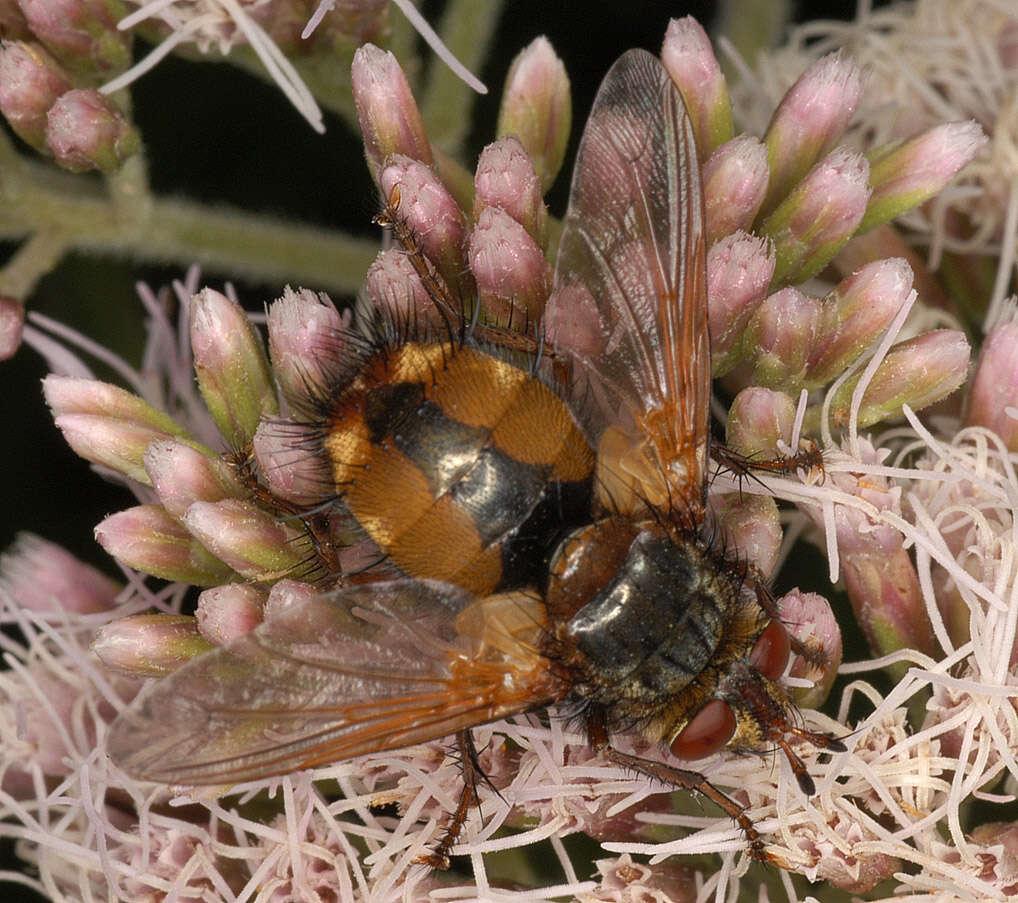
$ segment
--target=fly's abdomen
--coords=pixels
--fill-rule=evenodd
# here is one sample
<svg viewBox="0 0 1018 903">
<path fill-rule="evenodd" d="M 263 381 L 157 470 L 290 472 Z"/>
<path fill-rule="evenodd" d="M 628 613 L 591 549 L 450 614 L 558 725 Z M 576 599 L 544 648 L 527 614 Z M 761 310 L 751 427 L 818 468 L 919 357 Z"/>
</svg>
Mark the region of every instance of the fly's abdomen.
<svg viewBox="0 0 1018 903">
<path fill-rule="evenodd" d="M 382 350 L 371 359 L 334 409 L 325 444 L 336 485 L 349 510 L 378 546 L 408 575 L 448 581 L 481 594 L 527 580 L 519 571 L 521 546 L 532 544 L 536 533 L 556 531 L 559 523 L 573 522 L 577 507 L 586 512 L 594 456 L 561 399 L 525 371 L 479 351 L 443 343 L 411 343 L 393 350 Z"/>
</svg>

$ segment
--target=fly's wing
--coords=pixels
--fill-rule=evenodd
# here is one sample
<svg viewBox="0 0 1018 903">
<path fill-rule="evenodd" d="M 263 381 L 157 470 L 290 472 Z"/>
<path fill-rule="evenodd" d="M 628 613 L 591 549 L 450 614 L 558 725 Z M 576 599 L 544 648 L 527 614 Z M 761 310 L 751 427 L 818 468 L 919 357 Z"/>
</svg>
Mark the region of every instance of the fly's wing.
<svg viewBox="0 0 1018 903">
<path fill-rule="evenodd" d="M 544 608 L 537 597 L 523 593 L 479 599 L 446 584 L 400 580 L 352 587 L 294 604 L 229 646 L 204 654 L 149 688 L 112 724 L 107 752 L 134 777 L 172 784 L 227 784 L 282 774 L 376 751 L 394 749 L 447 736 L 457 730 L 546 704 L 558 691 L 535 644 L 544 628 Z"/>
<path fill-rule="evenodd" d="M 602 502 L 627 514 L 646 504 L 697 518 L 702 514 L 709 420 L 710 374 L 702 200 L 696 150 L 690 121 L 680 96 L 656 56 L 637 49 L 623 54 L 606 76 L 596 98 L 579 149 L 545 328 L 554 344 L 572 358 L 574 406 L 598 453 Z"/>
</svg>

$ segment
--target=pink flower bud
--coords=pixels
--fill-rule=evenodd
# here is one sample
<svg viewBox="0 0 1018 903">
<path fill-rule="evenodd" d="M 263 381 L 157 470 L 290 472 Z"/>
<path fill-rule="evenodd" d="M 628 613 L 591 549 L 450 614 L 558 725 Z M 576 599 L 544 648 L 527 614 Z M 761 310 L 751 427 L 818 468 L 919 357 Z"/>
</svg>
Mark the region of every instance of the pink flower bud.
<svg viewBox="0 0 1018 903">
<path fill-rule="evenodd" d="M 744 347 L 744 340 L 747 326 L 765 296 L 773 274 L 774 266 L 773 249 L 770 242 L 742 232 L 724 237 L 710 248 L 707 255 L 707 276 L 713 376 L 717 377 L 729 372 L 748 351 Z"/>
<path fill-rule="evenodd" d="M 92 643 L 92 650 L 107 667 L 118 672 L 135 676 L 162 677 L 171 673 L 195 657 L 213 649 L 212 645 L 199 634 L 195 618 L 191 616 L 163 614 L 143 614 L 123 618 L 105 625 L 98 631 Z"/>
<path fill-rule="evenodd" d="M 758 385 L 775 388 L 785 387 L 794 388 L 801 383 L 806 366 L 808 351 L 813 346 L 821 315 L 819 301 L 793 288 L 786 288 L 766 298 L 758 308 L 747 333 L 748 347 L 756 349 L 752 382 Z"/>
<path fill-rule="evenodd" d="M 486 147 L 481 153 L 476 170 L 473 216 L 476 221 L 484 209 L 489 206 L 502 209 L 523 226 L 537 244 L 543 246 L 547 221 L 547 212 L 542 197 L 541 186 L 532 161 L 518 139 L 512 135 L 502 138 Z"/>
<path fill-rule="evenodd" d="M 295 291 L 287 286 L 282 297 L 269 306 L 267 318 L 270 356 L 274 375 L 288 401 L 302 414 L 313 414 L 314 397 L 332 381 L 334 371 L 348 353 L 344 331 L 349 322 L 349 314 L 341 315 L 328 297 L 303 289 Z"/>
<path fill-rule="evenodd" d="M 390 157 L 397 154 L 431 165 L 433 157 L 421 116 L 406 78 L 394 55 L 371 44 L 364 44 L 355 53 L 351 73 L 353 94 L 365 147 L 365 154 L 372 177 L 377 180 L 383 166 Z"/>
<path fill-rule="evenodd" d="M 551 287 L 552 269 L 539 247 L 523 226 L 504 211 L 496 207 L 487 207 L 482 212 L 470 239 L 469 252 L 470 267 L 475 276 L 483 311 L 495 322 L 521 329 L 527 324 L 540 320 Z"/>
<path fill-rule="evenodd" d="M 24 305 L 17 299 L 8 295 L 0 293 L 0 361 L 10 359 L 21 345 L 25 316 Z"/>
<path fill-rule="evenodd" d="M 858 415 L 858 426 L 863 429 L 888 418 L 900 415 L 903 405 L 907 404 L 914 410 L 919 410 L 948 396 L 961 386 L 967 375 L 971 348 L 962 332 L 944 329 L 932 331 L 894 345 L 881 363 L 864 393 Z M 847 381 L 834 396 L 830 409 L 833 423 L 839 426 L 848 423 L 852 395 L 858 382 L 858 377 Z"/>
<path fill-rule="evenodd" d="M 399 199 L 398 212 L 412 231 L 422 252 L 434 265 L 456 298 L 473 298 L 475 288 L 467 266 L 465 251 L 468 230 L 466 217 L 444 185 L 428 166 L 400 155 L 392 157 L 381 173 L 379 181 L 383 194 L 389 198 L 396 187 Z"/>
<path fill-rule="evenodd" d="M 807 387 L 817 388 L 831 382 L 860 357 L 884 332 L 909 297 L 912 286 L 912 271 L 905 259 L 893 258 L 869 263 L 842 281 L 821 301 L 821 317 L 815 344 L 809 353 Z"/>
<path fill-rule="evenodd" d="M 400 249 L 391 248 L 380 252 L 366 274 L 363 292 L 390 323 L 410 325 L 430 325 L 441 327 L 444 319 L 436 307 L 434 299 L 425 286 L 406 252 Z M 440 281 L 440 289 L 447 294 L 449 290 L 441 276 L 436 273 L 429 274 Z"/>
<path fill-rule="evenodd" d="M 204 453 L 183 442 L 168 439 L 152 441 L 143 455 L 144 466 L 161 503 L 172 516 L 181 517 L 194 501 L 217 501 L 227 498 L 245 497 L 247 493 L 236 472 L 217 456 Z"/>
<path fill-rule="evenodd" d="M 497 126 L 497 136 L 516 135 L 531 159 L 543 191 L 547 191 L 554 182 L 564 159 L 571 126 L 571 104 L 569 80 L 564 65 L 555 53 L 548 39 L 542 36 L 537 38 L 516 56 L 507 74 Z"/>
<path fill-rule="evenodd" d="M 746 457 L 774 458 L 779 452 L 778 442 L 790 440 L 796 413 L 796 404 L 785 393 L 757 386 L 750 386 L 740 391 L 732 402 L 726 427 L 726 445 Z"/>
<path fill-rule="evenodd" d="M 190 314 L 190 333 L 197 381 L 207 406 L 218 428 L 232 448 L 242 448 L 251 440 L 262 416 L 278 414 L 278 407 L 271 371 L 264 347 L 253 324 L 239 305 L 221 293 L 205 288 L 191 299 Z"/>
<path fill-rule="evenodd" d="M 37 150 L 44 149 L 47 124 L 47 113 L 59 96 L 72 88 L 67 75 L 53 57 L 39 44 L 21 41 L 0 44 L 0 110 L 18 136 Z"/>
<path fill-rule="evenodd" d="M 311 584 L 287 578 L 284 578 L 275 583 L 270 589 L 264 608 L 264 619 L 268 621 L 279 616 L 285 612 L 304 604 L 314 597 L 320 594 L 319 590 Z"/>
<path fill-rule="evenodd" d="M 700 24 L 690 16 L 670 20 L 661 51 L 662 63 L 679 89 L 691 118 L 700 161 L 711 155 L 715 149 L 732 138 L 734 131 L 730 101 L 726 81 L 706 33 Z"/>
<path fill-rule="evenodd" d="M 772 497 L 733 492 L 711 496 L 711 506 L 724 539 L 725 547 L 737 549 L 741 559 L 752 562 L 764 576 L 770 575 L 776 562 L 783 536 L 777 505 Z"/>
<path fill-rule="evenodd" d="M 125 160 L 140 150 L 140 136 L 121 111 L 109 99 L 92 89 L 74 89 L 63 93 L 53 104 L 47 113 L 46 145 L 60 166 L 71 171 L 80 172 L 95 169 L 111 172 L 119 168 Z"/>
<path fill-rule="evenodd" d="M 872 193 L 859 229 L 864 231 L 886 222 L 919 205 L 940 192 L 960 170 L 972 160 L 988 141 L 980 126 L 973 121 L 940 124 L 907 140 L 876 149 L 867 155 L 870 162 L 870 183 Z"/>
<path fill-rule="evenodd" d="M 158 505 L 141 505 L 121 511 L 109 516 L 95 527 L 96 541 L 111 555 L 129 567 L 167 580 L 204 586 L 222 583 L 233 576 L 229 567 L 215 557 L 179 522 Z"/>
<path fill-rule="evenodd" d="M 322 447 L 322 427 L 297 422 L 268 419 L 261 423 L 253 438 L 252 448 L 261 479 L 268 490 L 275 496 L 304 507 L 314 507 L 335 497 L 336 490 L 329 461 Z"/>
<path fill-rule="evenodd" d="M 768 176 L 766 150 L 761 142 L 753 136 L 741 135 L 718 147 L 703 165 L 702 178 L 705 208 L 707 247 L 731 233 L 750 228 L 759 210 L 767 188 Z"/>
<path fill-rule="evenodd" d="M 95 568 L 81 561 L 62 547 L 29 533 L 21 532 L 11 546 L 0 555 L 0 588 L 21 608 L 42 612 L 68 611 L 86 614 L 110 610 L 115 604 L 120 585 Z"/>
<path fill-rule="evenodd" d="M 807 69 L 786 94 L 775 111 L 764 139 L 767 150 L 771 176 L 764 208 L 768 212 L 774 209 L 815 164 L 833 148 L 844 132 L 858 104 L 862 89 L 861 71 L 856 63 L 837 52 L 823 57 Z"/>
<path fill-rule="evenodd" d="M 800 707 L 818 708 L 826 700 L 837 676 L 843 653 L 842 638 L 838 622 L 828 600 L 816 593 L 804 593 L 798 589 L 794 589 L 778 600 L 778 608 L 782 620 L 793 637 L 804 643 L 816 656 L 811 660 L 797 653 L 793 655 L 788 676 L 813 681 L 813 688 L 794 687 L 789 691 Z"/>
<path fill-rule="evenodd" d="M 126 69 L 131 63 L 132 34 L 128 31 L 119 31 L 117 23 L 124 13 L 122 5 L 116 0 L 19 0 L 22 11 L 32 31 L 61 62 L 80 72 L 107 77 Z"/>
<path fill-rule="evenodd" d="M 301 565 L 307 558 L 306 537 L 298 527 L 270 514 L 251 502 L 230 499 L 218 502 L 197 502 L 192 505 L 182 519 L 186 528 L 220 559 L 247 579 L 269 581 L 290 573 Z"/>
<path fill-rule="evenodd" d="M 985 338 L 969 391 L 965 424 L 985 427 L 996 432 L 1010 451 L 1018 451 L 1018 321 L 1009 318 L 995 325 Z"/>
<path fill-rule="evenodd" d="M 819 273 L 856 231 L 865 211 L 869 195 L 867 162 L 862 156 L 840 147 L 818 163 L 778 206 L 762 224 L 761 231 L 774 241 L 777 258 L 774 279 L 775 286 L 802 282 Z"/>
<path fill-rule="evenodd" d="M 205 589 L 199 596 L 195 616 L 199 632 L 210 643 L 216 646 L 223 646 L 248 633 L 260 624 L 263 618 L 263 610 L 267 594 L 262 590 L 249 584 L 230 583 Z"/>
</svg>

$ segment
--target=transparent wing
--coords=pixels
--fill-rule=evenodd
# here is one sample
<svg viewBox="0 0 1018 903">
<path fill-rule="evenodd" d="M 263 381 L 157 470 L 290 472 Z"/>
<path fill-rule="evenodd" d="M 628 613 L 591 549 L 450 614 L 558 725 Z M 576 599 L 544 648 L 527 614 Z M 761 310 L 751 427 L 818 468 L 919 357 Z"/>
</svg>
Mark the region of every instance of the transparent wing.
<svg viewBox="0 0 1018 903">
<path fill-rule="evenodd" d="M 545 328 L 556 346 L 572 357 L 577 408 L 603 464 L 602 483 L 611 505 L 627 512 L 643 503 L 696 515 L 702 510 L 709 418 L 710 378 L 702 198 L 693 132 L 681 98 L 659 61 L 646 51 L 632 50 L 620 58 L 606 76 L 597 95 L 579 149 Z"/>
<path fill-rule="evenodd" d="M 313 598 L 281 612 L 235 643 L 205 654 L 147 689 L 115 722 L 108 739 L 108 752 L 127 772 L 139 778 L 174 784 L 224 784 L 261 778 L 444 737 L 460 729 L 546 704 L 559 693 L 535 644 L 543 629 L 544 607 L 536 596 L 520 593 L 477 599 L 448 584 L 400 580 L 354 587 Z"/>
</svg>

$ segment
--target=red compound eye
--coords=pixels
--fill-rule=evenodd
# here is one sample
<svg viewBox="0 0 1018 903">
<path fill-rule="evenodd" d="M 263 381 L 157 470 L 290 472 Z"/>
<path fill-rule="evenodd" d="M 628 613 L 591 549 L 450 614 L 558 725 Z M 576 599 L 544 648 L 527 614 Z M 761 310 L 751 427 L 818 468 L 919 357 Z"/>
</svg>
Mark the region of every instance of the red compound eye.
<svg viewBox="0 0 1018 903">
<path fill-rule="evenodd" d="M 790 655 L 790 638 L 784 626 L 777 620 L 772 620 L 757 640 L 749 658 L 750 664 L 762 675 L 771 680 L 775 680 L 781 676 L 787 666 Z"/>
<path fill-rule="evenodd" d="M 712 699 L 698 711 L 671 743 L 670 750 L 678 758 L 691 760 L 705 757 L 722 749 L 733 736 L 736 728 L 736 718 L 730 706 L 724 700 Z"/>
</svg>

